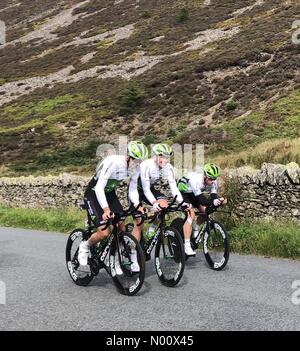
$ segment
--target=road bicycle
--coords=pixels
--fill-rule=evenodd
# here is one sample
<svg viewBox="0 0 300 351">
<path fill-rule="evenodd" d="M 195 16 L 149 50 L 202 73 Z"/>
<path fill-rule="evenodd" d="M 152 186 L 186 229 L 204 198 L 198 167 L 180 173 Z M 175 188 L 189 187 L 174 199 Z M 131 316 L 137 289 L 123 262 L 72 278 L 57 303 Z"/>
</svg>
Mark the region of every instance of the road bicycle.
<svg viewBox="0 0 300 351">
<path fill-rule="evenodd" d="M 176 196 L 169 206 L 149 217 L 147 214 L 144 214 L 144 219 L 149 221 L 149 223 L 158 223 L 155 230 L 155 234 L 152 238 L 147 240 L 142 233 L 141 245 L 147 261 L 151 259 L 151 254 L 155 246 L 155 266 L 158 277 L 162 284 L 169 287 L 173 287 L 178 284 L 183 274 L 185 266 L 185 255 L 183 241 L 181 236 L 177 229 L 171 226 L 168 226 L 166 222 L 166 215 L 173 212 L 182 211 L 180 208 L 181 204 L 177 206 L 173 206 L 176 200 Z M 126 230 L 131 231 L 133 228 L 133 224 L 129 223 Z"/>
<path fill-rule="evenodd" d="M 204 214 L 198 211 L 194 212 L 196 213 L 196 220 L 198 216 L 204 216 L 205 221 L 200 227 L 198 233 L 193 229 L 191 237 L 191 246 L 193 250 L 200 248 L 201 243 L 203 246 L 203 250 L 205 258 L 210 268 L 219 271 L 223 269 L 226 265 L 229 259 L 230 249 L 229 236 L 223 225 L 219 222 L 214 220 L 211 215 L 220 208 L 212 205 L 211 206 L 207 206 Z M 179 217 L 172 221 L 171 226 L 177 229 L 183 238 L 184 237 L 183 232 L 184 219 Z M 188 256 L 185 258 L 188 259 Z"/>
<path fill-rule="evenodd" d="M 107 221 L 106 227 L 101 230 L 107 229 L 111 224 L 113 228 L 109 236 L 94 246 L 90 248 L 90 253 L 87 266 L 80 266 L 78 259 L 79 245 L 82 240 L 88 240 L 96 229 L 92 222 L 91 216 L 88 211 L 88 203 L 80 204 L 80 208 L 87 211 L 87 220 L 85 229 L 75 229 L 70 235 L 67 241 L 66 250 L 66 262 L 68 271 L 74 283 L 81 286 L 87 286 L 103 267 L 111 277 L 118 290 L 125 295 L 134 295 L 139 291 L 143 284 L 145 275 L 145 259 L 143 251 L 137 240 L 129 233 L 125 233 L 120 230 L 119 223 L 127 217 L 132 215 L 136 210 L 136 208 L 131 208 L 121 213 L 115 213 L 113 218 Z M 132 263 L 131 256 L 135 251 L 137 255 L 137 260 L 140 267 L 140 271 L 136 273 L 131 271 L 131 267 Z M 123 273 L 122 275 L 117 275 L 115 267 L 116 259 L 118 260 Z"/>
</svg>

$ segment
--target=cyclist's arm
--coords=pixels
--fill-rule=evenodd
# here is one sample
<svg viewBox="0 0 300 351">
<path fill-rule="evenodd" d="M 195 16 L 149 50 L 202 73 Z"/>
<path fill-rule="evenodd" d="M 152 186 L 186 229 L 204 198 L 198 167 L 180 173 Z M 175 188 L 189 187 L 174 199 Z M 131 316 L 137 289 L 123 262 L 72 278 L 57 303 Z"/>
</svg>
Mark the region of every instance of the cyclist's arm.
<svg viewBox="0 0 300 351">
<path fill-rule="evenodd" d="M 178 203 L 182 203 L 183 202 L 183 198 L 177 186 L 177 183 L 175 179 L 175 175 L 173 167 L 171 166 L 168 172 L 168 173 L 167 177 L 168 181 L 171 191 L 173 197 L 177 196 L 176 199 L 176 200 Z"/>
<path fill-rule="evenodd" d="M 97 199 L 102 209 L 109 208 L 105 193 L 105 188 L 109 179 L 111 175 L 114 170 L 115 166 L 116 165 L 112 164 L 106 165 L 105 162 L 98 176 L 98 180 L 96 185 L 95 187 L 95 191 Z"/>
<path fill-rule="evenodd" d="M 201 184 L 200 180 L 195 178 L 191 178 L 190 181 L 190 185 L 193 192 L 196 198 L 197 203 L 204 206 L 208 206 L 212 204 L 212 199 L 208 199 L 202 192 L 201 189 L 203 185 L 204 184 Z"/>
<path fill-rule="evenodd" d="M 135 173 L 133 175 L 130 180 L 129 187 L 129 192 L 128 197 L 129 195 L 129 200 L 132 202 L 135 207 L 138 206 L 139 202 L 140 202 L 139 200 L 138 183 L 138 179 L 140 175 L 140 172 L 138 168 Z"/>
<path fill-rule="evenodd" d="M 151 191 L 150 186 L 151 188 L 151 183 L 150 179 L 149 168 L 147 167 L 143 167 L 141 164 L 141 181 L 144 194 L 148 201 L 152 204 L 156 203 L 156 199 Z"/>
<path fill-rule="evenodd" d="M 218 191 L 218 184 L 216 180 L 215 180 L 212 185 L 211 189 L 210 198 L 212 201 L 212 202 L 216 199 L 218 198 L 217 189 Z"/>
</svg>

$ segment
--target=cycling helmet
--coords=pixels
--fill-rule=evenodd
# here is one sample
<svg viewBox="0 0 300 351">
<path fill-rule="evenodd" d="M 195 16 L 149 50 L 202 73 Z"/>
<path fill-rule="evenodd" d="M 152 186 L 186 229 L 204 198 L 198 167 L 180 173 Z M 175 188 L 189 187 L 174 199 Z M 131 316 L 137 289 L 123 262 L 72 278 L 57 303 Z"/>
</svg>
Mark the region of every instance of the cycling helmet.
<svg viewBox="0 0 300 351">
<path fill-rule="evenodd" d="M 128 145 L 128 156 L 132 157 L 132 158 L 140 160 L 144 160 L 148 158 L 148 150 L 146 146 L 140 141 L 131 141 Z"/>
<path fill-rule="evenodd" d="M 211 179 L 217 179 L 220 175 L 220 169 L 216 164 L 212 163 L 207 163 L 209 164 L 205 164 L 204 168 L 204 172 L 207 177 Z"/>
<path fill-rule="evenodd" d="M 172 149 L 169 145 L 165 144 L 157 144 L 153 146 L 152 150 L 154 154 L 154 155 L 165 156 L 171 156 L 173 154 L 173 150 Z"/>
</svg>

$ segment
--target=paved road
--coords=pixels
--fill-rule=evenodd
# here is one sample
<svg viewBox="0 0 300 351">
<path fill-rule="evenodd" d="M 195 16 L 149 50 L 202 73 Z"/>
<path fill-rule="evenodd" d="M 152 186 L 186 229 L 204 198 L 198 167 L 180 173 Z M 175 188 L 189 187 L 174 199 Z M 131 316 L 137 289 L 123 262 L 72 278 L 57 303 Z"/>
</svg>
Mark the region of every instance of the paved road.
<svg viewBox="0 0 300 351">
<path fill-rule="evenodd" d="M 6 283 L 6 305 L 0 304 L 0 330 L 221 330 L 300 330 L 300 305 L 291 304 L 292 291 L 292 282 L 300 279 L 300 262 L 249 256 L 231 255 L 227 268 L 221 272 L 212 271 L 205 263 L 204 257 L 199 253 L 196 258 L 188 261 L 182 282 L 175 288 L 168 288 L 160 285 L 155 272 L 153 262 L 148 262 L 145 283 L 138 295 L 133 297 L 122 296 L 118 293 L 106 272 L 101 272 L 88 287 L 78 287 L 72 283 L 65 267 L 64 252 L 67 235 L 20 229 L 0 228 L 0 280 Z"/>
</svg>

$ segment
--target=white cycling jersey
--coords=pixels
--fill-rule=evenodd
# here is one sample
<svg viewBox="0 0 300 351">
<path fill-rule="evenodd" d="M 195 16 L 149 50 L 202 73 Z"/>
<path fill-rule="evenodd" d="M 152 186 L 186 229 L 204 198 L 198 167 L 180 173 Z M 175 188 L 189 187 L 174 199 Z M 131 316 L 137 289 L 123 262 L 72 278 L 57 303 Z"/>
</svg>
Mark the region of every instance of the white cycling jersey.
<svg viewBox="0 0 300 351">
<path fill-rule="evenodd" d="M 139 199 L 138 186 L 138 180 L 140 176 L 142 188 L 145 196 L 152 205 L 156 200 L 151 190 L 151 186 L 155 185 L 159 180 L 163 179 L 167 179 L 173 197 L 177 196 L 176 200 L 179 203 L 183 202 L 182 196 L 177 186 L 175 178 L 175 174 L 173 166 L 169 162 L 164 168 L 160 168 L 157 164 L 154 159 L 149 159 L 142 162 L 139 167 L 139 175 L 137 172 L 132 178 L 129 187 L 129 198 L 135 205 L 138 204 Z"/>
<path fill-rule="evenodd" d="M 204 181 L 204 172 L 196 173 L 198 172 L 191 172 L 186 175 L 182 177 L 179 181 L 182 185 L 182 187 L 179 186 L 179 188 L 182 192 L 187 193 L 193 193 L 196 197 L 204 192 L 209 192 L 212 194 L 217 194 L 218 188 L 218 184 L 216 180 L 213 181 L 211 186 L 206 185 Z"/>
<path fill-rule="evenodd" d="M 138 165 L 134 166 L 132 170 L 128 169 L 127 156 L 121 155 L 112 155 L 105 158 L 100 164 L 97 170 L 96 174 L 94 178 L 97 182 L 94 189 L 96 194 L 97 199 L 102 209 L 109 207 L 106 197 L 105 193 L 113 190 L 117 188 L 122 180 L 129 178 L 131 174 L 135 175 L 136 172 L 139 172 Z"/>
</svg>

